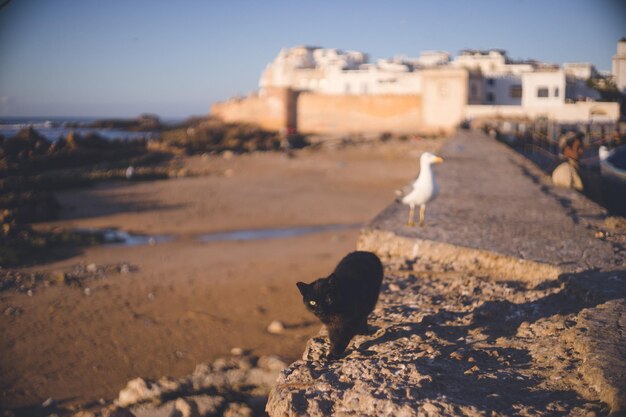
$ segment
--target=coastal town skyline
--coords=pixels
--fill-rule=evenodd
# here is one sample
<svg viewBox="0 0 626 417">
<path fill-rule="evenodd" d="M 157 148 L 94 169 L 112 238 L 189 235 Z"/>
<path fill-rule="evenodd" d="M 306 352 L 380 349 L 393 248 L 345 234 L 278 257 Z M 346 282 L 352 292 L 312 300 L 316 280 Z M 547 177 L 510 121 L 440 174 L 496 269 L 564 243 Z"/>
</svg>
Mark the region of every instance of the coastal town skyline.
<svg viewBox="0 0 626 417">
<path fill-rule="evenodd" d="M 383 5 L 371 2 L 307 3 L 266 2 L 262 9 L 248 1 L 224 4 L 193 2 L 183 4 L 134 2 L 108 2 L 104 4 L 66 0 L 52 3 L 40 1 L 12 1 L 0 10 L 0 117 L 39 116 L 100 116 L 131 117 L 148 111 L 167 118 L 206 114 L 211 103 L 257 90 L 261 72 L 282 48 L 303 44 L 365 52 L 372 61 L 399 55 L 416 56 L 426 50 L 443 50 L 455 55 L 462 49 L 505 49 L 512 59 L 532 59 L 561 65 L 566 62 L 590 62 L 602 71 L 610 71 L 617 40 L 623 37 L 624 5 L 616 1 L 556 1 L 545 4 L 534 0 L 502 2 L 395 2 Z"/>
</svg>

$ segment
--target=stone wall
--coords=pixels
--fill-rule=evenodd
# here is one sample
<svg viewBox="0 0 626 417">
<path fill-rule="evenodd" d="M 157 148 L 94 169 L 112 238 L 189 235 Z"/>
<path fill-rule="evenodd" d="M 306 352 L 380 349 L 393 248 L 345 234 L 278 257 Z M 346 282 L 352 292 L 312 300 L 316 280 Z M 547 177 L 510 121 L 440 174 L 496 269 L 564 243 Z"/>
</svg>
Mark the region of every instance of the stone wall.
<svg viewBox="0 0 626 417">
<path fill-rule="evenodd" d="M 463 69 L 438 69 L 436 70 L 426 70 L 422 71 L 423 83 L 423 97 L 424 109 L 422 117 L 422 129 L 425 131 L 434 131 L 441 130 L 451 133 L 463 119 L 464 115 L 464 110 L 467 104 L 468 91 L 468 82 L 469 76 L 467 70 Z"/>
<path fill-rule="evenodd" d="M 548 117 L 549 119 L 561 122 L 585 122 L 593 120 L 614 121 L 619 119 L 620 112 L 619 103 L 613 102 L 575 102 L 556 107 L 531 108 L 520 106 L 469 105 L 464 108 L 464 116 L 468 118 L 493 117 L 499 116 L 504 117 L 521 118 L 525 117 L 533 119 L 540 117 Z"/>
<path fill-rule="evenodd" d="M 616 220 L 608 221 L 605 210 L 572 190 L 554 188 L 537 168 L 503 144 L 475 132 L 459 131 L 437 151 L 447 161 L 434 170 L 441 192 L 437 200 L 428 203 L 425 228 L 406 226 L 408 208 L 396 201 L 376 217 L 361 234 L 356 248 L 376 252 L 386 268 L 379 301 L 369 318 L 370 334 L 354 336 L 342 358 L 328 361 L 329 344 L 326 330 L 309 340 L 302 357 L 282 372 L 270 395 L 266 409 L 271 417 L 299 415 L 316 416 L 508 416 L 513 415 L 626 416 L 626 334 L 626 277 L 624 247 L 626 235 Z"/>
<path fill-rule="evenodd" d="M 624 353 L 625 291 L 626 275 L 617 272 L 568 274 L 536 284 L 537 279 L 503 280 L 499 272 L 480 267 L 472 268 L 463 263 L 442 262 L 420 258 L 386 257 L 381 254 L 385 267 L 385 276 L 378 305 L 369 318 L 370 334 L 355 336 L 340 360 L 327 360 L 329 345 L 325 329 L 309 341 L 302 357 L 281 373 L 269 396 L 266 410 L 271 417 L 298 416 L 404 416 L 408 417 L 495 416 L 527 415 L 540 416 L 623 416 L 625 411 Z M 519 276 L 524 279 L 545 266 L 540 265 Z"/>
<path fill-rule="evenodd" d="M 298 98 L 297 112 L 298 116 L 298 129 L 303 132 L 326 133 L 360 132 L 364 131 L 373 132 L 381 132 L 386 131 L 398 133 L 419 131 L 421 127 L 422 111 L 422 97 L 415 95 L 331 95 L 312 93 L 301 93 Z"/>
<path fill-rule="evenodd" d="M 287 88 L 269 87 L 262 89 L 259 93 L 214 104 L 210 112 L 228 122 L 240 122 L 255 123 L 266 129 L 276 130 L 293 127 L 302 132 L 322 134 L 368 132 L 416 133 L 450 133 L 466 118 L 501 116 L 506 117 L 526 117 L 531 118 L 544 117 L 563 122 L 598 120 L 613 121 L 619 119 L 619 103 L 593 102 L 580 102 L 548 107 L 468 105 L 468 86 L 470 82 L 470 75 L 466 69 L 449 68 L 422 70 L 421 74 L 422 94 L 324 94 L 307 91 L 299 92 Z"/>
<path fill-rule="evenodd" d="M 454 130 L 464 116 L 463 111 L 467 103 L 468 73 L 463 69 L 423 70 L 423 94 L 324 94 L 309 92 L 297 92 L 287 88 L 264 88 L 258 94 L 214 104 L 211 109 L 211 113 L 227 122 L 245 122 L 259 124 L 262 128 L 277 130 L 288 127 L 296 127 L 300 132 L 325 134 L 333 133 L 376 132 L 409 133 L 428 133 Z"/>
<path fill-rule="evenodd" d="M 219 117 L 226 122 L 244 122 L 257 124 L 263 128 L 273 130 L 279 130 L 287 127 L 296 125 L 296 103 L 297 93 L 291 90 L 284 88 L 266 88 L 259 94 L 250 95 L 244 98 L 235 98 L 213 104 L 211 108 L 211 114 Z"/>
</svg>

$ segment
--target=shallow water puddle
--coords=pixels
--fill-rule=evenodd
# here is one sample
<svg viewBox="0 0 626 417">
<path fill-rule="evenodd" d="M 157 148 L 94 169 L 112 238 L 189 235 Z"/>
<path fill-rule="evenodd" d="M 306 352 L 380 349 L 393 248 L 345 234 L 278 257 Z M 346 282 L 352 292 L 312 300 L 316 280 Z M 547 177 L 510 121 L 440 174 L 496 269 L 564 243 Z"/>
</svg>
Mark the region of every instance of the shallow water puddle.
<svg viewBox="0 0 626 417">
<path fill-rule="evenodd" d="M 242 241 L 257 240 L 296 237 L 309 234 L 336 231 L 341 231 L 354 229 L 362 227 L 362 224 L 334 224 L 330 225 L 308 226 L 286 228 L 279 228 L 243 230 L 224 232 L 217 232 L 200 235 L 197 239 L 202 242 L 233 241 Z"/>
<path fill-rule="evenodd" d="M 104 245 L 111 246 L 128 246 L 128 247 L 144 245 L 151 245 L 169 242 L 175 239 L 175 237 L 168 235 L 149 235 L 135 234 L 116 229 L 105 229 L 87 228 L 74 230 L 78 233 L 90 234 L 98 237 Z"/>
<path fill-rule="evenodd" d="M 316 233 L 331 232 L 336 232 L 356 229 L 364 226 L 360 224 L 338 224 L 284 228 L 255 229 L 208 233 L 197 236 L 193 239 L 203 243 L 225 241 L 243 241 L 260 240 L 295 237 Z M 112 228 L 101 229 L 95 228 L 74 229 L 75 232 L 96 236 L 103 245 L 110 246 L 125 246 L 130 247 L 144 245 L 152 245 L 174 241 L 177 237 L 170 235 L 148 235 L 136 234 L 125 231 Z"/>
</svg>

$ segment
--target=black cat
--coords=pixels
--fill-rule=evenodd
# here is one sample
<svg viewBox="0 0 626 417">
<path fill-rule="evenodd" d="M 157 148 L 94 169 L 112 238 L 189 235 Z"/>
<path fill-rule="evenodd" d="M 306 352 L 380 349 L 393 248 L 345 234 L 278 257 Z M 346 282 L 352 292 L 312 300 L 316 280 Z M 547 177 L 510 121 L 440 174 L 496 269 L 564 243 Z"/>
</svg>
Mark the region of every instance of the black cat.
<svg viewBox="0 0 626 417">
<path fill-rule="evenodd" d="M 327 327 L 331 346 L 329 359 L 334 359 L 341 355 L 354 335 L 368 333 L 367 318 L 376 305 L 383 277 L 383 267 L 379 258 L 371 252 L 357 251 L 349 254 L 340 261 L 335 270 L 326 278 L 321 278 L 309 284 L 298 282 L 297 286 L 303 296 L 303 301 L 306 307 L 320 319 Z"/>
</svg>

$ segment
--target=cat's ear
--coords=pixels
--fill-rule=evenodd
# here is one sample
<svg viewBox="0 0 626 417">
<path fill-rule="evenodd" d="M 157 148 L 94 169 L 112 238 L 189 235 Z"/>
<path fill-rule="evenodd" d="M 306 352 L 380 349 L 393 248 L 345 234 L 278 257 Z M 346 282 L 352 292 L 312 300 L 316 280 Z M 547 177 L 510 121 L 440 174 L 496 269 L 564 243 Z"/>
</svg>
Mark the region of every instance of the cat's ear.
<svg viewBox="0 0 626 417">
<path fill-rule="evenodd" d="M 305 295 L 308 291 L 309 284 L 307 284 L 303 282 L 297 282 L 297 284 L 296 284 L 299 290 L 302 295 Z"/>
</svg>

